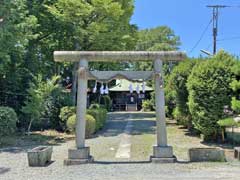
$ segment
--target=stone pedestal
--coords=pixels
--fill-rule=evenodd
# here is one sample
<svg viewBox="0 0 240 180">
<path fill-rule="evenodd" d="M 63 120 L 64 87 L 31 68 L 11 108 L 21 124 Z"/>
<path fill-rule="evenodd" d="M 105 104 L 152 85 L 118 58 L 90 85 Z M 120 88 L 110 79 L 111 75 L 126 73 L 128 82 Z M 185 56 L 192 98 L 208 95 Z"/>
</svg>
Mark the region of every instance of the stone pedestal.
<svg viewBox="0 0 240 180">
<path fill-rule="evenodd" d="M 89 147 L 83 147 L 85 148 L 73 149 L 69 149 L 68 152 L 68 159 L 64 160 L 64 165 L 75 165 L 84 164 L 88 163 L 93 162 L 93 158 L 94 157 L 90 156 L 90 151 Z"/>
<path fill-rule="evenodd" d="M 154 146 L 153 149 L 153 156 L 151 156 L 151 161 L 154 163 L 172 163 L 176 162 L 176 158 L 173 154 L 173 150 L 171 146 L 167 146 L 163 147 L 159 146 Z"/>
<path fill-rule="evenodd" d="M 41 146 L 37 147 L 27 152 L 28 158 L 29 166 L 35 167 L 40 166 L 38 167 L 45 166 L 51 162 L 51 159 L 53 148 L 49 146 Z"/>
</svg>

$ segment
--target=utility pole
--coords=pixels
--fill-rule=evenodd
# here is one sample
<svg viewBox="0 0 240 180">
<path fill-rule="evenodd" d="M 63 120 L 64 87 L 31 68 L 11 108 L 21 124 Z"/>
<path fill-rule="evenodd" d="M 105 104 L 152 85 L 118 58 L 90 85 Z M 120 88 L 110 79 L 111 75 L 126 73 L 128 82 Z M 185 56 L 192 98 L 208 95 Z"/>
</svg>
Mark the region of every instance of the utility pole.
<svg viewBox="0 0 240 180">
<path fill-rule="evenodd" d="M 216 54 L 217 46 L 217 41 L 218 29 L 218 25 L 219 9 L 221 8 L 225 8 L 230 6 L 220 5 L 209 5 L 206 7 L 211 8 L 212 8 L 213 12 L 213 16 L 212 20 L 213 24 L 213 52 L 214 56 Z"/>
</svg>

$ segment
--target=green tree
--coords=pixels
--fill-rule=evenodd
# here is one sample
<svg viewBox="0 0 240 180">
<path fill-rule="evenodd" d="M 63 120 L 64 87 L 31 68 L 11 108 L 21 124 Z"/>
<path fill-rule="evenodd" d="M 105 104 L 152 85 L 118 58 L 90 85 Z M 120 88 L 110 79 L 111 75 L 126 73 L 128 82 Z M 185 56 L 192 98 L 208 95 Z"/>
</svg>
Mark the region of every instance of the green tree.
<svg viewBox="0 0 240 180">
<path fill-rule="evenodd" d="M 240 62 L 238 61 L 235 66 L 234 65 L 232 69 L 235 76 L 235 79 L 231 82 L 230 86 L 231 88 L 234 92 L 234 97 L 232 97 L 231 105 L 233 110 L 237 113 L 239 114 L 240 112 Z"/>
<path fill-rule="evenodd" d="M 224 118 L 224 106 L 230 105 L 232 92 L 229 86 L 233 79 L 233 74 L 231 70 L 232 67 L 235 63 L 234 58 L 223 51 L 221 51 L 211 59 L 197 64 L 194 67 L 191 74 L 188 79 L 187 86 L 189 93 L 189 109 L 191 113 L 193 120 L 194 127 L 200 131 L 204 136 L 206 140 L 210 138 L 216 138 L 219 129 L 219 125 L 217 123 L 218 120 Z"/>
<path fill-rule="evenodd" d="M 22 105 L 29 100 L 27 96 L 33 96 L 30 90 L 34 86 L 38 86 L 34 79 L 40 75 L 43 82 L 57 74 L 63 77 L 74 75 L 72 80 L 76 79 L 75 71 L 71 72 L 74 66 L 71 63 L 59 64 L 53 61 L 53 50 L 127 50 L 134 49 L 136 40 L 136 34 L 137 30 L 136 26 L 130 24 L 130 19 L 134 10 L 133 0 L 92 0 L 88 1 L 70 0 L 40 0 L 36 1 L 28 0 L 0 0 L 0 46 L 1 50 L 0 55 L 0 90 L 1 94 L 0 99 L 0 105 L 7 105 L 14 108 L 19 116 L 20 125 L 26 124 L 25 119 L 22 115 Z M 129 63 L 90 63 L 90 68 L 105 70 L 111 69 L 115 70 L 129 68 Z M 52 112 L 56 110 L 56 113 L 61 100 L 54 100 L 48 98 L 48 105 Z M 33 101 L 39 101 L 38 97 L 33 97 Z M 45 116 L 50 115 L 45 112 Z M 56 97 L 50 96 L 54 99 Z"/>
<path fill-rule="evenodd" d="M 136 27 L 130 24 L 130 19 L 132 15 L 134 7 L 133 4 L 133 0 L 122 0 L 118 1 L 112 0 L 93 0 L 89 1 L 69 0 L 58 0 L 52 5 L 47 6 L 48 10 L 54 17 L 57 21 L 57 23 L 62 25 L 62 27 L 68 27 L 66 28 L 60 28 L 62 35 L 67 34 L 66 39 L 72 42 L 72 46 L 71 49 L 80 50 L 119 50 L 134 49 L 135 45 L 135 41 Z M 96 63 L 92 62 L 94 63 L 90 63 L 90 69 L 96 69 L 107 70 L 111 69 L 116 70 L 124 69 L 128 67 L 128 63 Z M 77 66 L 76 62 L 74 66 L 73 79 L 73 93 L 75 96 L 76 84 L 76 72 Z M 69 31 L 71 33 L 69 36 Z"/>
<path fill-rule="evenodd" d="M 166 26 L 160 26 L 155 28 L 149 29 L 140 30 L 138 33 L 138 38 L 139 36 L 138 42 L 137 40 L 136 50 L 140 50 L 157 51 L 161 50 L 164 51 L 177 50 L 180 44 L 180 38 L 177 36 L 175 34 L 173 30 Z"/>
<path fill-rule="evenodd" d="M 12 108 L 6 107 L 1 107 L 0 105 L 0 136 L 3 137 L 7 135 L 11 135 L 11 134 L 15 133 L 16 129 L 16 124 L 18 119 L 16 114 L 14 110 Z"/>
<path fill-rule="evenodd" d="M 161 26 L 154 28 L 150 29 L 146 29 L 138 31 L 138 40 L 136 44 L 135 50 L 140 51 L 164 51 L 177 50 L 180 44 L 180 37 L 176 36 L 173 30 L 166 26 Z M 166 111 L 168 116 L 171 116 L 172 109 L 173 105 L 174 93 L 173 91 L 169 91 L 168 80 L 168 76 L 174 65 L 173 63 L 168 63 L 170 64 L 164 64 L 163 67 L 164 75 L 165 75 L 164 79 L 164 83 L 167 87 L 165 89 L 166 97 L 165 95 L 166 105 Z M 152 70 L 153 66 L 152 62 L 141 62 L 139 63 L 133 63 L 132 68 L 135 70 Z M 153 108 L 155 108 L 155 93 L 154 91 L 151 95 L 151 99 L 150 103 Z M 150 83 L 149 81 L 148 85 L 153 86 L 151 81 Z"/>
<path fill-rule="evenodd" d="M 29 118 L 28 130 L 28 134 L 30 134 L 31 129 L 33 121 L 41 121 L 43 118 L 46 108 L 48 105 L 48 98 L 51 96 L 52 92 L 59 88 L 59 84 L 57 82 L 59 78 L 60 77 L 56 76 L 46 82 L 43 81 L 41 76 L 38 76 L 37 80 L 36 78 L 36 83 L 31 83 L 31 85 L 28 91 L 29 96 L 25 102 L 25 106 L 22 107 L 22 112 L 27 116 L 25 117 Z"/>
<path fill-rule="evenodd" d="M 168 51 L 175 50 L 179 49 L 180 43 L 181 45 L 179 36 L 175 35 L 174 31 L 170 28 L 166 26 L 161 26 L 154 28 L 150 29 L 146 29 L 138 31 L 138 38 L 135 49 L 138 51 Z M 144 70 L 151 70 L 152 68 L 152 63 L 150 62 L 142 62 L 140 63 L 136 63 L 134 66 L 135 69 Z M 166 72 L 167 72 L 169 68 L 170 67 L 165 65 L 164 70 L 165 68 Z"/>
<path fill-rule="evenodd" d="M 174 104 L 176 104 L 176 108 L 174 112 L 174 118 L 179 121 L 180 124 L 190 127 L 191 123 L 191 117 L 187 103 L 189 94 L 187 88 L 187 80 L 192 71 L 193 68 L 197 61 L 195 60 L 189 59 L 180 63 L 176 66 L 175 67 L 169 76 L 168 82 L 166 86 L 166 92 L 167 90 L 169 95 L 174 94 Z M 173 92 L 171 94 L 171 91 L 175 91 Z M 170 98 L 172 97 L 171 95 Z"/>
<path fill-rule="evenodd" d="M 26 67 L 25 65 L 24 58 L 25 53 L 30 40 L 37 38 L 33 32 L 33 31 L 37 24 L 37 19 L 33 16 L 29 15 L 25 0 L 1 0 L 0 3 L 0 50 L 0 85 L 1 83 L 0 89 L 1 95 L 0 100 L 0 104 L 9 106 L 13 107 L 18 114 L 20 108 L 24 101 L 27 93 L 28 85 L 29 81 L 32 79 L 32 75 Z"/>
<path fill-rule="evenodd" d="M 64 26 L 68 26 L 67 31 L 71 30 L 72 34 L 71 37 L 76 50 L 124 50 L 128 48 L 134 49 L 135 44 L 135 40 L 134 35 L 136 31 L 136 27 L 130 24 L 130 19 L 134 8 L 132 0 L 123 0 L 119 1 L 109 0 L 94 0 L 90 1 L 68 0 L 59 0 L 51 6 L 47 6 L 50 13 L 56 18 L 58 22 Z"/>
</svg>

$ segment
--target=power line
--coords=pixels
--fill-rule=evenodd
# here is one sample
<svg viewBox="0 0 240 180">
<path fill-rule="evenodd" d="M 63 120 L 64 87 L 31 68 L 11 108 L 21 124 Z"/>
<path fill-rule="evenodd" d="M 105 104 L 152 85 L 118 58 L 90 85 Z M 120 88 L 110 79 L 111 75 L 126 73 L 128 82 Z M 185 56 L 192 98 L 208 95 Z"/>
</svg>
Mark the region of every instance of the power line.
<svg viewBox="0 0 240 180">
<path fill-rule="evenodd" d="M 236 37 L 232 37 L 220 39 L 216 40 L 218 41 L 223 41 L 236 40 L 240 39 L 240 36 L 234 36 Z"/>
<path fill-rule="evenodd" d="M 203 38 L 209 27 L 213 20 L 212 18 L 202 33 L 199 39 L 193 47 L 190 52 L 190 55 L 192 53 L 199 44 Z"/>
<path fill-rule="evenodd" d="M 236 8 L 240 8 L 240 5 L 230 5 L 232 6 L 228 5 L 223 7 Z"/>
</svg>

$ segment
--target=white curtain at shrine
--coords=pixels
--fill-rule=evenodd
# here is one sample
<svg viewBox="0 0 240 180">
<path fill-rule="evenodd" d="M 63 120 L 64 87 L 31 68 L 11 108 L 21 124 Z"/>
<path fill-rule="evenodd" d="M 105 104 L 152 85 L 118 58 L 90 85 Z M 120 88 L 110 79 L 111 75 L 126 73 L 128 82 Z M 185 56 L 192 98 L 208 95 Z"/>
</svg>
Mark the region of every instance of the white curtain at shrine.
<svg viewBox="0 0 240 180">
<path fill-rule="evenodd" d="M 130 83 L 129 88 L 130 93 L 133 93 L 133 85 L 131 84 Z"/>
<path fill-rule="evenodd" d="M 139 85 L 137 85 L 136 90 L 137 94 L 140 94 L 140 89 Z"/>
<path fill-rule="evenodd" d="M 100 93 L 102 96 L 105 92 L 103 82 L 100 88 Z"/>
</svg>

